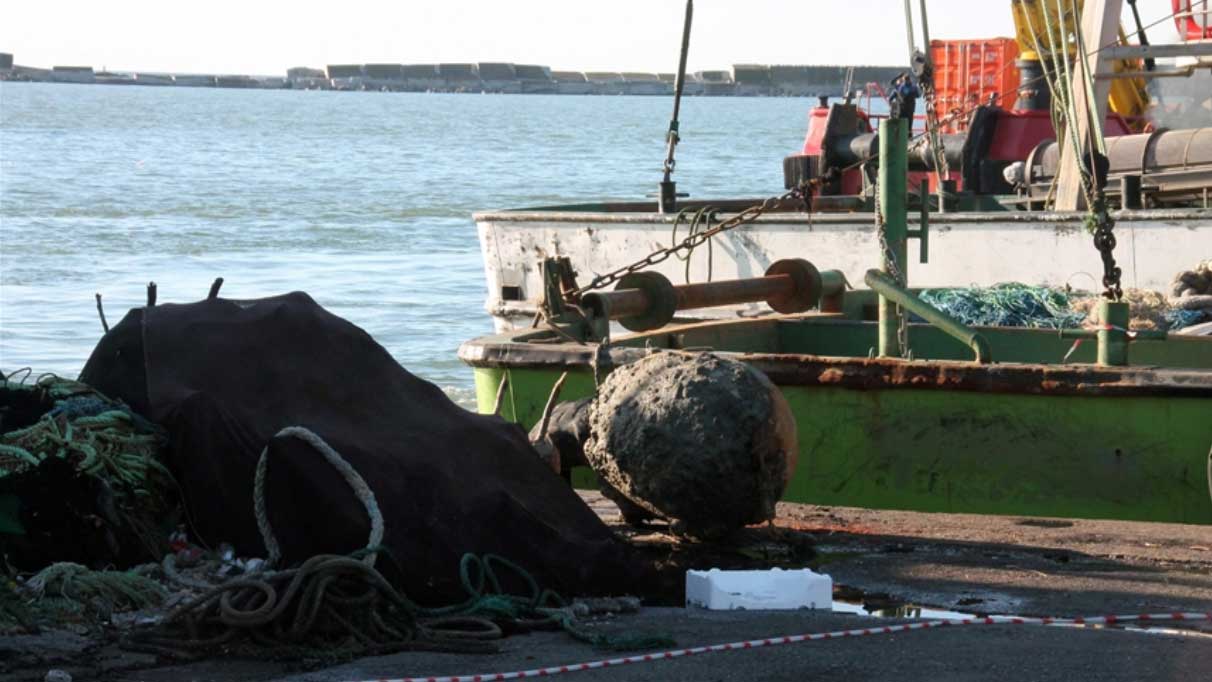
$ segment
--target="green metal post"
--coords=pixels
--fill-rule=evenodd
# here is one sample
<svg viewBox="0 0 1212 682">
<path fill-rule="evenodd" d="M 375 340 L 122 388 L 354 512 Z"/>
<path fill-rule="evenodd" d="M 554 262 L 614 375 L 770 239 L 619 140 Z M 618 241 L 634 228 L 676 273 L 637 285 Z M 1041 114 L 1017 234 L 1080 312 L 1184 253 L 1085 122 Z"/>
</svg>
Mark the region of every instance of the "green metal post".
<svg viewBox="0 0 1212 682">
<path fill-rule="evenodd" d="M 879 168 L 878 181 L 879 215 L 883 221 L 881 250 L 882 268 L 899 286 L 907 286 L 908 275 L 907 270 L 907 154 L 909 120 L 889 118 L 879 122 Z M 904 311 L 887 297 L 881 296 L 878 305 L 879 331 L 879 354 L 884 357 L 901 356 L 904 352 L 898 336 Z"/>
<path fill-rule="evenodd" d="M 1128 354 L 1129 338 L 1127 332 L 1130 318 L 1129 304 L 1125 302 L 1115 302 L 1104 299 L 1100 301 L 1099 316 L 1102 326 L 1097 335 L 1098 346 L 1097 357 L 1098 364 L 1109 366 L 1128 366 Z"/>
<path fill-rule="evenodd" d="M 982 364 L 991 362 L 991 353 L 989 345 L 984 336 L 968 327 L 958 320 L 927 303 L 905 289 L 898 286 L 886 275 L 879 270 L 873 269 L 868 271 L 865 277 L 866 284 L 880 295 L 894 301 L 903 309 L 907 309 L 917 314 L 928 322 L 971 348 L 975 356 L 975 361 Z"/>
</svg>

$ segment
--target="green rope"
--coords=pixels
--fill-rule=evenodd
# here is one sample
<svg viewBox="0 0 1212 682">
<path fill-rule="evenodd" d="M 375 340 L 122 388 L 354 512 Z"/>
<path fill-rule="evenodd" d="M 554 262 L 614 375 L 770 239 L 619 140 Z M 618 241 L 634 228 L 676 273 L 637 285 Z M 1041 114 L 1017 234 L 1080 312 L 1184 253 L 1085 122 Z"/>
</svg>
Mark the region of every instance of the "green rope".
<svg viewBox="0 0 1212 682">
<path fill-rule="evenodd" d="M 686 219 L 693 212 L 689 225 L 689 236 L 692 237 L 698 233 L 708 231 L 711 227 L 711 223 L 717 219 L 717 209 L 710 206 L 704 206 L 696 210 L 690 208 L 684 209 L 675 215 L 671 236 L 671 244 L 676 246 L 679 242 L 678 237 L 679 228 Z M 691 247 L 685 255 L 675 254 L 677 258 L 685 263 L 684 276 L 686 284 L 690 284 L 691 259 L 695 249 Z M 706 242 L 708 251 L 707 282 L 713 281 L 713 240 L 709 238 Z"/>
<path fill-rule="evenodd" d="M 594 632 L 580 625 L 568 604 L 559 594 L 549 589 L 542 589 L 532 575 L 516 563 L 495 554 L 487 554 L 482 557 L 469 553 L 462 557 L 459 570 L 461 583 L 469 598 L 460 604 L 437 608 L 418 608 L 417 612 L 419 617 L 485 616 L 495 619 L 509 619 L 530 629 L 560 629 L 576 639 L 598 648 L 615 651 L 627 651 L 650 648 L 676 646 L 675 642 L 669 634 L 627 633 L 614 634 Z M 497 568 L 504 568 L 525 584 L 525 591 L 519 594 L 506 594 Z"/>
<path fill-rule="evenodd" d="M 146 608 L 158 605 L 167 597 L 167 591 L 160 584 L 149 578 L 127 571 L 93 571 L 79 564 L 68 562 L 60 562 L 48 566 L 25 582 L 23 590 L 37 602 L 50 597 L 61 599 L 71 604 L 107 613 L 116 610 L 129 610 Z"/>
<path fill-rule="evenodd" d="M 13 381 L 16 373 L 5 375 L 4 380 L 8 389 L 31 391 L 37 401 L 50 407 L 35 423 L 0 435 L 0 480 L 32 470 L 51 459 L 66 461 L 79 474 L 103 481 L 113 494 L 115 521 L 130 532 L 147 550 L 149 557 L 161 556 L 166 549 L 162 527 L 172 508 L 171 493 L 178 488 L 171 473 L 158 459 L 164 438 L 158 427 L 135 415 L 120 403 L 110 400 L 87 385 L 48 374 L 39 376 L 32 385 L 24 383 L 32 373 L 26 372 L 20 384 Z"/>
</svg>

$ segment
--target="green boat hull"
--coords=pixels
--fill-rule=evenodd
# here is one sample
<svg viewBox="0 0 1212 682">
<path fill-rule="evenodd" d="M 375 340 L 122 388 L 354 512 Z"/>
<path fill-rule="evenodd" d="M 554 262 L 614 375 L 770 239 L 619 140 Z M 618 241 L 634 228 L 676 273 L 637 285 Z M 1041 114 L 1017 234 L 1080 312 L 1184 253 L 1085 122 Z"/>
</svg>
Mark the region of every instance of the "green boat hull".
<svg viewBox="0 0 1212 682">
<path fill-rule="evenodd" d="M 1207 346 L 1171 344 L 1189 370 L 1109 369 L 1085 365 L 981 365 L 952 361 L 911 362 L 778 354 L 778 342 L 762 343 L 760 334 L 731 338 L 738 323 L 699 330 L 715 339 L 709 346 L 721 348 L 750 345 L 734 355 L 763 369 L 784 393 L 798 422 L 799 464 L 783 498 L 791 502 L 917 511 L 1092 518 L 1212 524 L 1212 385 Z M 501 415 L 530 429 L 538 420 L 555 381 L 567 370 L 561 401 L 593 395 L 594 381 L 586 347 L 519 343 L 520 338 L 504 336 L 471 341 L 460 353 L 474 368 L 479 411 L 491 413 L 502 377 L 510 377 L 502 402 Z M 1051 334 L 1013 345 L 1020 350 L 1035 344 L 1050 354 L 1067 344 Z M 813 336 L 805 328 L 780 331 L 783 341 Z M 574 485 L 593 486 L 591 470 L 574 472 Z M 837 342 L 838 333 L 820 337 Z"/>
</svg>

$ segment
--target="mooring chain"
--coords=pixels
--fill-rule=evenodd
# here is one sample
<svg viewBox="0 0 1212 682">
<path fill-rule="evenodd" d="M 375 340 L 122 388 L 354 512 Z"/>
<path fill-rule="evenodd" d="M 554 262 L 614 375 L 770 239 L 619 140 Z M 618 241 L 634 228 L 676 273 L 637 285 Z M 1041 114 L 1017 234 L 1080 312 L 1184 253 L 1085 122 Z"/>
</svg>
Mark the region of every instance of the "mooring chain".
<svg viewBox="0 0 1212 682">
<path fill-rule="evenodd" d="M 879 245 L 886 261 L 888 274 L 899 286 L 907 286 L 907 278 L 902 277 L 896 255 L 888 243 L 886 236 L 886 224 L 880 205 L 879 185 L 877 181 L 873 186 L 874 214 Z M 898 343 L 902 356 L 906 354 L 908 349 L 907 330 L 907 317 L 902 309 L 899 323 L 897 330 Z"/>
<path fill-rule="evenodd" d="M 1095 209 L 1087 216 L 1087 227 L 1092 228 L 1094 244 L 1102 259 L 1104 272 L 1102 280 L 1105 290 L 1103 295 L 1110 300 L 1117 301 L 1121 300 L 1123 295 L 1121 280 L 1122 270 L 1116 263 L 1113 253 L 1117 243 L 1113 230 L 1114 224 L 1107 211 L 1101 199 L 1095 199 Z"/>
<path fill-rule="evenodd" d="M 582 294 L 614 284 L 625 276 L 658 264 L 677 254 L 690 251 L 717 235 L 745 224 L 751 223 L 768 210 L 789 200 L 796 199 L 804 201 L 806 208 L 810 208 L 811 192 L 820 181 L 815 178 L 804 182 L 780 196 L 769 197 L 761 203 L 749 207 L 711 228 L 701 232 L 693 233 L 681 241 L 669 247 L 656 250 L 644 258 L 635 262 L 594 278 L 590 283 L 567 293 L 565 297 L 573 301 Z"/>
<path fill-rule="evenodd" d="M 933 73 L 930 69 L 923 73 L 919 81 L 924 98 L 927 136 L 930 141 L 935 170 L 939 180 L 949 178 L 950 170 L 946 157 L 940 129 L 940 124 L 935 107 L 936 93 L 933 80 Z"/>
</svg>

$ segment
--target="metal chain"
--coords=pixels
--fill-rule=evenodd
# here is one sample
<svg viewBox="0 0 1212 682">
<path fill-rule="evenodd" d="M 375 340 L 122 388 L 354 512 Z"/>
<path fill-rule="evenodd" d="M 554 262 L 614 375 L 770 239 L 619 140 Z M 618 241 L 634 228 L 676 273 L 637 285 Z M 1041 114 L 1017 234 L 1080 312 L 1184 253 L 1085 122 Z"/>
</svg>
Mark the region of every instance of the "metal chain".
<svg viewBox="0 0 1212 682">
<path fill-rule="evenodd" d="M 895 253 L 887 242 L 886 233 L 886 224 L 880 205 L 879 185 L 878 180 L 873 186 L 874 211 L 878 241 L 887 266 L 888 273 L 899 286 L 907 286 L 907 279 L 902 276 Z M 897 331 L 898 344 L 902 357 L 906 355 L 908 350 L 907 329 L 907 316 L 902 308 L 898 317 L 900 321 Z"/>
<path fill-rule="evenodd" d="M 946 159 L 944 145 L 940 129 L 940 124 L 935 107 L 935 100 L 936 94 L 932 77 L 920 79 L 924 97 L 927 133 L 926 137 L 930 140 L 935 170 L 939 180 L 950 178 L 950 168 Z"/>
<path fill-rule="evenodd" d="M 667 248 L 659 249 L 640 260 L 594 278 L 590 283 L 567 293 L 566 298 L 573 299 L 589 291 L 602 288 L 613 284 L 627 275 L 658 264 L 677 254 L 691 251 L 718 234 L 752 222 L 765 212 L 787 200 L 798 199 L 806 202 L 812 190 L 820 183 L 816 178 L 804 182 L 780 196 L 770 197 L 760 203 L 747 208 L 707 230 L 691 234 L 680 242 Z"/>
<path fill-rule="evenodd" d="M 1114 224 L 1106 208 L 1099 190 L 1093 209 L 1086 219 L 1087 226 L 1093 233 L 1094 245 L 1098 251 L 1102 260 L 1104 272 L 1102 282 L 1105 288 L 1104 296 L 1113 301 L 1121 301 L 1123 294 L 1121 280 L 1122 270 L 1116 263 L 1113 253 L 1117 243 L 1116 237 L 1113 232 Z"/>
</svg>

